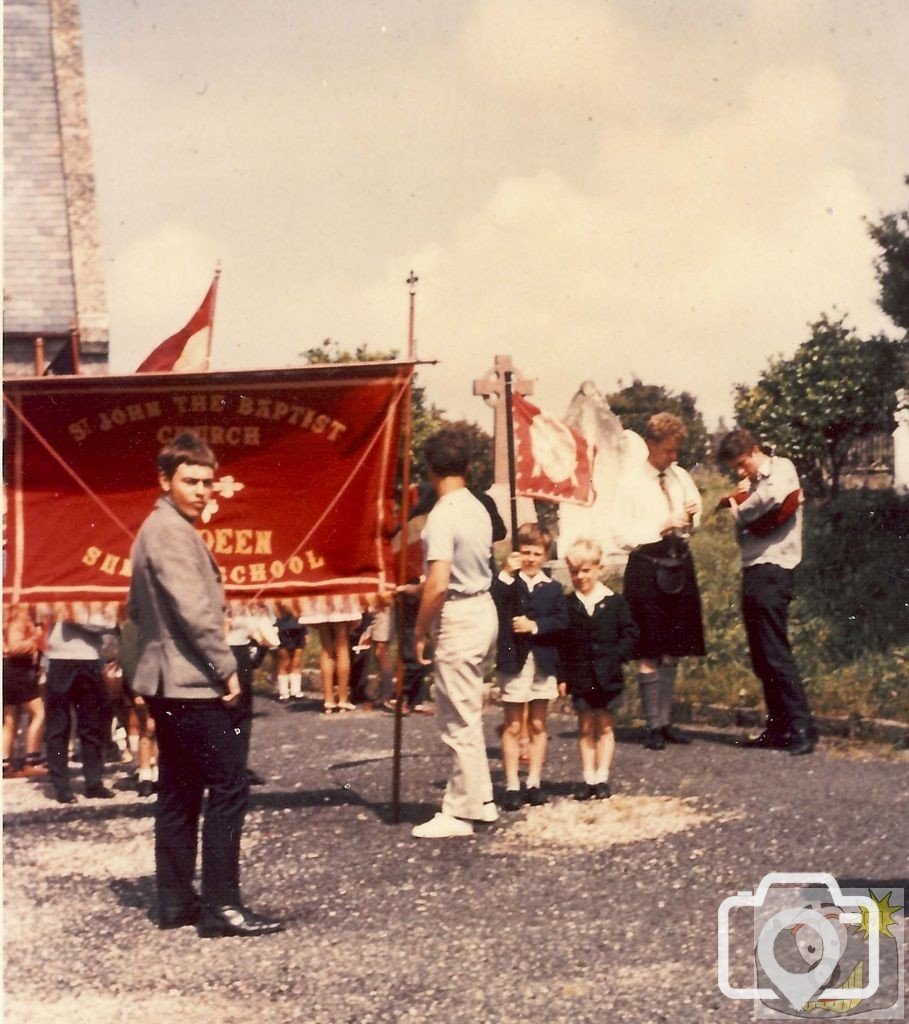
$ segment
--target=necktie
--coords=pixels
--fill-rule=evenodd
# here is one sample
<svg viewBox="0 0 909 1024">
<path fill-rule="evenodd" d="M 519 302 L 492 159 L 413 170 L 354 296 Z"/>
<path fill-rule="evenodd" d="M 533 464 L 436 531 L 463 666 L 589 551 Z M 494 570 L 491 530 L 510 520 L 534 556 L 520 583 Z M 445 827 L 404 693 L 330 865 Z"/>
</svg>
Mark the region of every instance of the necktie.
<svg viewBox="0 0 909 1024">
<path fill-rule="evenodd" d="M 662 492 L 665 497 L 671 514 L 673 510 L 673 501 L 667 484 L 665 471 L 660 471 L 658 474 L 659 484 Z"/>
</svg>

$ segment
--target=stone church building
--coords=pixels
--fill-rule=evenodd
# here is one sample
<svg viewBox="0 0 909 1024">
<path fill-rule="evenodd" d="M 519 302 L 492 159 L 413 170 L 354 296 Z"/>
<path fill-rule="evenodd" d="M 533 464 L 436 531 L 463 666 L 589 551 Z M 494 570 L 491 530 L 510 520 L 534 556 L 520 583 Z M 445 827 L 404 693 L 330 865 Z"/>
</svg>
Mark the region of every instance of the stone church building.
<svg viewBox="0 0 909 1024">
<path fill-rule="evenodd" d="M 44 366 L 75 339 L 81 373 L 103 373 L 107 371 L 109 336 L 84 77 L 78 0 L 4 0 L 4 145 L 3 376 L 22 376 L 43 372 L 36 339 L 43 339 Z"/>
</svg>

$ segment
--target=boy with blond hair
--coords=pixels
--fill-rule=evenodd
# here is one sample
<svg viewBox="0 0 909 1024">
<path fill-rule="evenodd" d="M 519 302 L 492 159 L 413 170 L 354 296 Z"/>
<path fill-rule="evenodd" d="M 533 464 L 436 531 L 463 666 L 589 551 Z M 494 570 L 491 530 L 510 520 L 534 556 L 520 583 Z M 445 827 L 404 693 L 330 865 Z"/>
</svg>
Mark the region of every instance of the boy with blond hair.
<svg viewBox="0 0 909 1024">
<path fill-rule="evenodd" d="M 622 664 L 633 657 L 639 634 L 625 599 L 612 591 L 601 581 L 602 565 L 602 548 L 590 540 L 578 540 L 569 549 L 566 558 L 574 591 L 566 600 L 568 623 L 561 649 L 561 690 L 570 694 L 578 718 L 580 755 L 583 779 L 575 791 L 576 800 L 603 799 L 611 796 L 609 777 L 615 746 L 613 727 L 613 713 L 620 703 L 624 686 Z"/>
</svg>

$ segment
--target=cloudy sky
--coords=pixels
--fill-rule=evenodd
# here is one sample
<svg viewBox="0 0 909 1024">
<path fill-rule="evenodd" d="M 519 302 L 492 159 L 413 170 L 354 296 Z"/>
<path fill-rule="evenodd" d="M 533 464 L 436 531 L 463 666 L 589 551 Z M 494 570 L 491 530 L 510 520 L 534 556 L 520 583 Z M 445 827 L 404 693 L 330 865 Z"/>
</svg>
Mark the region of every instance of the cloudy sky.
<svg viewBox="0 0 909 1024">
<path fill-rule="evenodd" d="M 752 383 L 772 355 L 792 353 L 821 313 L 846 314 L 862 334 L 893 328 L 875 306 L 874 252 L 862 219 L 906 205 L 909 167 L 909 6 L 902 0 L 310 0 L 81 0 L 90 115 L 107 275 L 113 371 L 130 372 L 158 342 L 184 324 L 203 297 L 217 259 L 223 264 L 212 359 L 216 367 L 295 365 L 300 352 L 330 336 L 346 347 L 404 348 L 407 329 L 407 274 L 419 275 L 416 316 L 419 357 L 440 362 L 420 371 L 430 398 L 450 413 L 491 426 L 491 414 L 470 389 L 500 352 L 536 384 L 540 404 L 560 414 L 583 379 L 592 379 L 606 392 L 634 378 L 695 394 L 709 423 L 731 412 L 733 383 Z"/>
</svg>

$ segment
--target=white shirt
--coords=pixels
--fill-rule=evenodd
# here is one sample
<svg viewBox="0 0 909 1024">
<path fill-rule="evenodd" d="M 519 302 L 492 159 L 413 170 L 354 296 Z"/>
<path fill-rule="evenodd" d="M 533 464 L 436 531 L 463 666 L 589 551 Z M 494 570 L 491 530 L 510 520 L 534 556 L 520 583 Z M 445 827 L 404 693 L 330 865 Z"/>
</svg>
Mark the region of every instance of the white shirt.
<svg viewBox="0 0 909 1024">
<path fill-rule="evenodd" d="M 736 521 L 736 535 L 741 548 L 743 568 L 764 563 L 773 564 L 791 570 L 800 563 L 802 555 L 802 510 L 800 506 L 795 516 L 766 536 L 756 536 L 747 529 L 748 524 L 781 505 L 787 496 L 801 487 L 794 464 L 786 458 L 774 456 L 762 463 L 755 480 L 751 482 L 748 496 L 742 504 L 729 506 Z"/>
<path fill-rule="evenodd" d="M 590 593 L 585 595 L 575 590 L 575 595 L 581 603 L 589 616 L 593 615 L 596 605 L 606 597 L 611 596 L 614 592 L 601 582 L 597 582 Z"/>
<path fill-rule="evenodd" d="M 682 514 L 687 504 L 694 504 L 696 508 L 691 524 L 692 530 L 699 525 L 702 509 L 701 497 L 690 475 L 676 463 L 672 463 L 665 472 L 664 479 L 666 494 L 661 488 L 659 471 L 647 461 L 623 478 L 616 493 L 616 543 L 625 550 L 631 550 L 642 545 L 659 542 L 662 536 L 661 529 L 671 515 Z"/>
<path fill-rule="evenodd" d="M 465 486 L 439 498 L 428 516 L 422 535 L 427 563 L 435 561 L 447 561 L 451 563 L 450 590 L 466 594 L 480 593 L 489 589 L 492 576 L 489 561 L 492 542 L 492 523 L 488 512 L 481 502 L 473 496 Z"/>
</svg>

